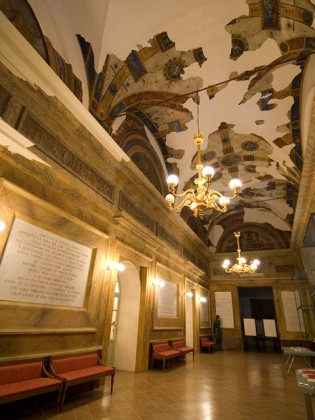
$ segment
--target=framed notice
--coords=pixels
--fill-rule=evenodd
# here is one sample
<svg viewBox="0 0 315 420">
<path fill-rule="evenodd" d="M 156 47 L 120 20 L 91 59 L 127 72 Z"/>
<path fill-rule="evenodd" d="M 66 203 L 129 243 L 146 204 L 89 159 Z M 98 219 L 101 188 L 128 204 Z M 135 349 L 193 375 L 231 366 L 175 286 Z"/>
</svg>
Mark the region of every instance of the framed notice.
<svg viewBox="0 0 315 420">
<path fill-rule="evenodd" d="M 19 219 L 15 219 L 13 223 L 0 266 L 0 300 L 6 300 L 20 302 L 59 305 L 73 307 L 83 307 L 92 253 L 92 249 L 57 235 Z"/>
<path fill-rule="evenodd" d="M 154 291 L 153 327 L 154 330 L 178 330 L 182 328 L 184 321 L 184 312 L 183 297 L 184 293 L 182 276 L 178 272 L 158 263 L 157 268 L 156 278 L 163 281 L 164 287 L 153 283 Z"/>
<path fill-rule="evenodd" d="M 276 325 L 275 320 L 271 319 L 263 319 L 263 321 L 265 337 L 277 337 Z"/>
<path fill-rule="evenodd" d="M 251 318 L 244 318 L 243 320 L 244 328 L 244 332 L 245 336 L 255 336 L 257 335 L 256 328 L 256 324 L 255 319 Z"/>
<path fill-rule="evenodd" d="M 305 327 L 304 324 L 303 319 L 299 316 L 297 308 L 300 304 L 299 294 L 292 291 L 282 291 L 281 293 L 284 316 L 286 324 L 287 331 L 292 332 L 298 332 L 305 331 Z"/>
<path fill-rule="evenodd" d="M 159 287 L 158 292 L 158 306 L 157 315 L 158 317 L 175 318 L 177 317 L 177 285 L 168 281 L 164 281 L 164 287 Z"/>
</svg>

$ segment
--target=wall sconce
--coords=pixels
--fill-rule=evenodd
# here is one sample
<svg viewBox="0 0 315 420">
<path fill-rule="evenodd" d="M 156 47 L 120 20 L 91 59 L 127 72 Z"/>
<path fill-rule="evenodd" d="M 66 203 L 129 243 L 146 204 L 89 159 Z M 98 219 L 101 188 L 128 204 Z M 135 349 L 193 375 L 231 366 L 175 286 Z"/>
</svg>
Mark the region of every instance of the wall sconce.
<svg viewBox="0 0 315 420">
<path fill-rule="evenodd" d="M 202 295 L 199 299 L 200 302 L 203 303 L 207 302 L 207 298 L 206 297 L 202 297 Z"/>
<path fill-rule="evenodd" d="M 121 263 L 116 263 L 112 262 L 108 264 L 107 269 L 110 270 L 115 271 L 119 271 L 121 272 L 125 270 L 125 265 Z"/>
<path fill-rule="evenodd" d="M 165 282 L 162 280 L 158 279 L 154 279 L 152 283 L 157 287 L 163 287 L 165 286 Z"/>
<path fill-rule="evenodd" d="M 4 231 L 6 229 L 6 225 L 4 221 L 0 221 L 0 232 Z"/>
<path fill-rule="evenodd" d="M 186 292 L 185 295 L 186 296 L 190 298 L 194 297 L 193 296 L 193 294 L 190 290 L 189 292 Z"/>
</svg>

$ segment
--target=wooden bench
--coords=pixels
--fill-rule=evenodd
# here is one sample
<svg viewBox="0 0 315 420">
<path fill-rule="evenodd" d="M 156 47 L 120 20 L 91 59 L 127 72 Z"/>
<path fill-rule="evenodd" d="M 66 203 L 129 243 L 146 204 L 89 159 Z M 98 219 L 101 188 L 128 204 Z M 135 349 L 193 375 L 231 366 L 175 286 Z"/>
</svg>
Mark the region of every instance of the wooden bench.
<svg viewBox="0 0 315 420">
<path fill-rule="evenodd" d="M 152 370 L 153 366 L 153 363 L 154 359 L 161 360 L 163 361 L 163 370 L 165 370 L 166 361 L 174 358 L 178 358 L 181 357 L 181 352 L 177 350 L 175 350 L 170 346 L 168 342 L 163 342 L 161 343 L 156 343 L 152 345 L 151 367 Z"/>
<path fill-rule="evenodd" d="M 172 341 L 171 342 L 171 346 L 172 348 L 181 352 L 181 356 L 183 357 L 188 353 L 192 352 L 193 356 L 193 361 L 194 359 L 194 348 L 192 347 L 187 346 L 186 347 L 185 340 L 174 340 Z"/>
<path fill-rule="evenodd" d="M 67 389 L 72 386 L 86 382 L 93 382 L 93 387 L 96 380 L 107 376 L 111 376 L 111 395 L 113 390 L 115 371 L 114 367 L 107 366 L 101 361 L 96 353 L 84 354 L 74 356 L 60 357 L 51 357 L 49 363 L 49 371 L 58 378 L 64 380 L 64 386 L 61 401 L 61 411 L 64 402 Z"/>
<path fill-rule="evenodd" d="M 42 361 L 35 362 L 31 362 L 0 366 L 0 404 L 6 403 L 30 397 L 50 392 L 57 391 L 57 396 L 56 411 L 60 411 L 60 405 L 62 397 L 64 380 L 62 379 L 57 379 L 47 372 Z"/>
<path fill-rule="evenodd" d="M 200 340 L 200 347 L 201 353 L 205 347 L 209 351 L 207 352 L 212 353 L 215 345 L 215 342 L 211 341 L 208 337 L 201 337 Z"/>
</svg>

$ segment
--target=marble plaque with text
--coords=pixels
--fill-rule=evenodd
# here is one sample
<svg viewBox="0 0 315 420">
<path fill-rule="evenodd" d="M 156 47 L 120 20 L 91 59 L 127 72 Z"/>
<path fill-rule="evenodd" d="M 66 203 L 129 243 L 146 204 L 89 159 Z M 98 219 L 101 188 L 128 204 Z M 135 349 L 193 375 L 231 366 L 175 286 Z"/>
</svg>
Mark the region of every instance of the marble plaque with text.
<svg viewBox="0 0 315 420">
<path fill-rule="evenodd" d="M 7 243 L 0 266 L 0 299 L 9 301 L 58 305 L 76 307 L 83 307 L 87 282 L 91 259 L 92 249 L 57 235 L 19 219 L 15 219 Z"/>
</svg>

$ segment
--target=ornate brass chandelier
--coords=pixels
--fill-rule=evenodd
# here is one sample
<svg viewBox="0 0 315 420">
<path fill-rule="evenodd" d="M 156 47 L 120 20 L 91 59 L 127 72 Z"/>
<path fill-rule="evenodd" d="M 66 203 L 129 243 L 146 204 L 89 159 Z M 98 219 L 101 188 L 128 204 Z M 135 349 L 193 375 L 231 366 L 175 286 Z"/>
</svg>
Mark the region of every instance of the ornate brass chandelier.
<svg viewBox="0 0 315 420">
<path fill-rule="evenodd" d="M 240 237 L 240 232 L 234 232 L 234 236 L 236 237 L 237 241 L 237 251 L 238 255 L 237 259 L 237 263 L 233 265 L 230 268 L 230 262 L 228 259 L 224 260 L 223 265 L 222 265 L 225 270 L 227 273 L 231 273 L 235 272 L 241 276 L 246 273 L 255 273 L 255 272 L 257 268 L 260 263 L 260 261 L 256 259 L 253 260 L 250 265 L 246 264 L 246 259 L 243 257 L 241 257 L 241 252 L 239 239 Z"/>
<path fill-rule="evenodd" d="M 229 184 L 229 185 L 234 195 L 227 197 L 219 192 L 210 188 L 215 171 L 211 166 L 203 166 L 201 159 L 201 153 L 200 148 L 204 141 L 204 137 L 202 133 L 199 133 L 199 135 L 194 137 L 194 141 L 197 146 L 197 161 L 196 168 L 198 172 L 198 177 L 194 181 L 196 187 L 187 189 L 187 190 L 180 193 L 175 192 L 179 181 L 178 177 L 175 175 L 170 175 L 167 180 L 169 191 L 165 198 L 170 210 L 177 211 L 181 210 L 185 206 L 190 207 L 193 211 L 195 217 L 203 216 L 206 209 L 214 209 L 220 212 L 225 212 L 228 210 L 227 206 L 232 198 L 233 200 L 239 193 L 241 185 L 241 181 L 237 179 L 232 179 Z M 175 198 L 182 198 L 182 201 L 176 206 L 174 206 Z"/>
</svg>

